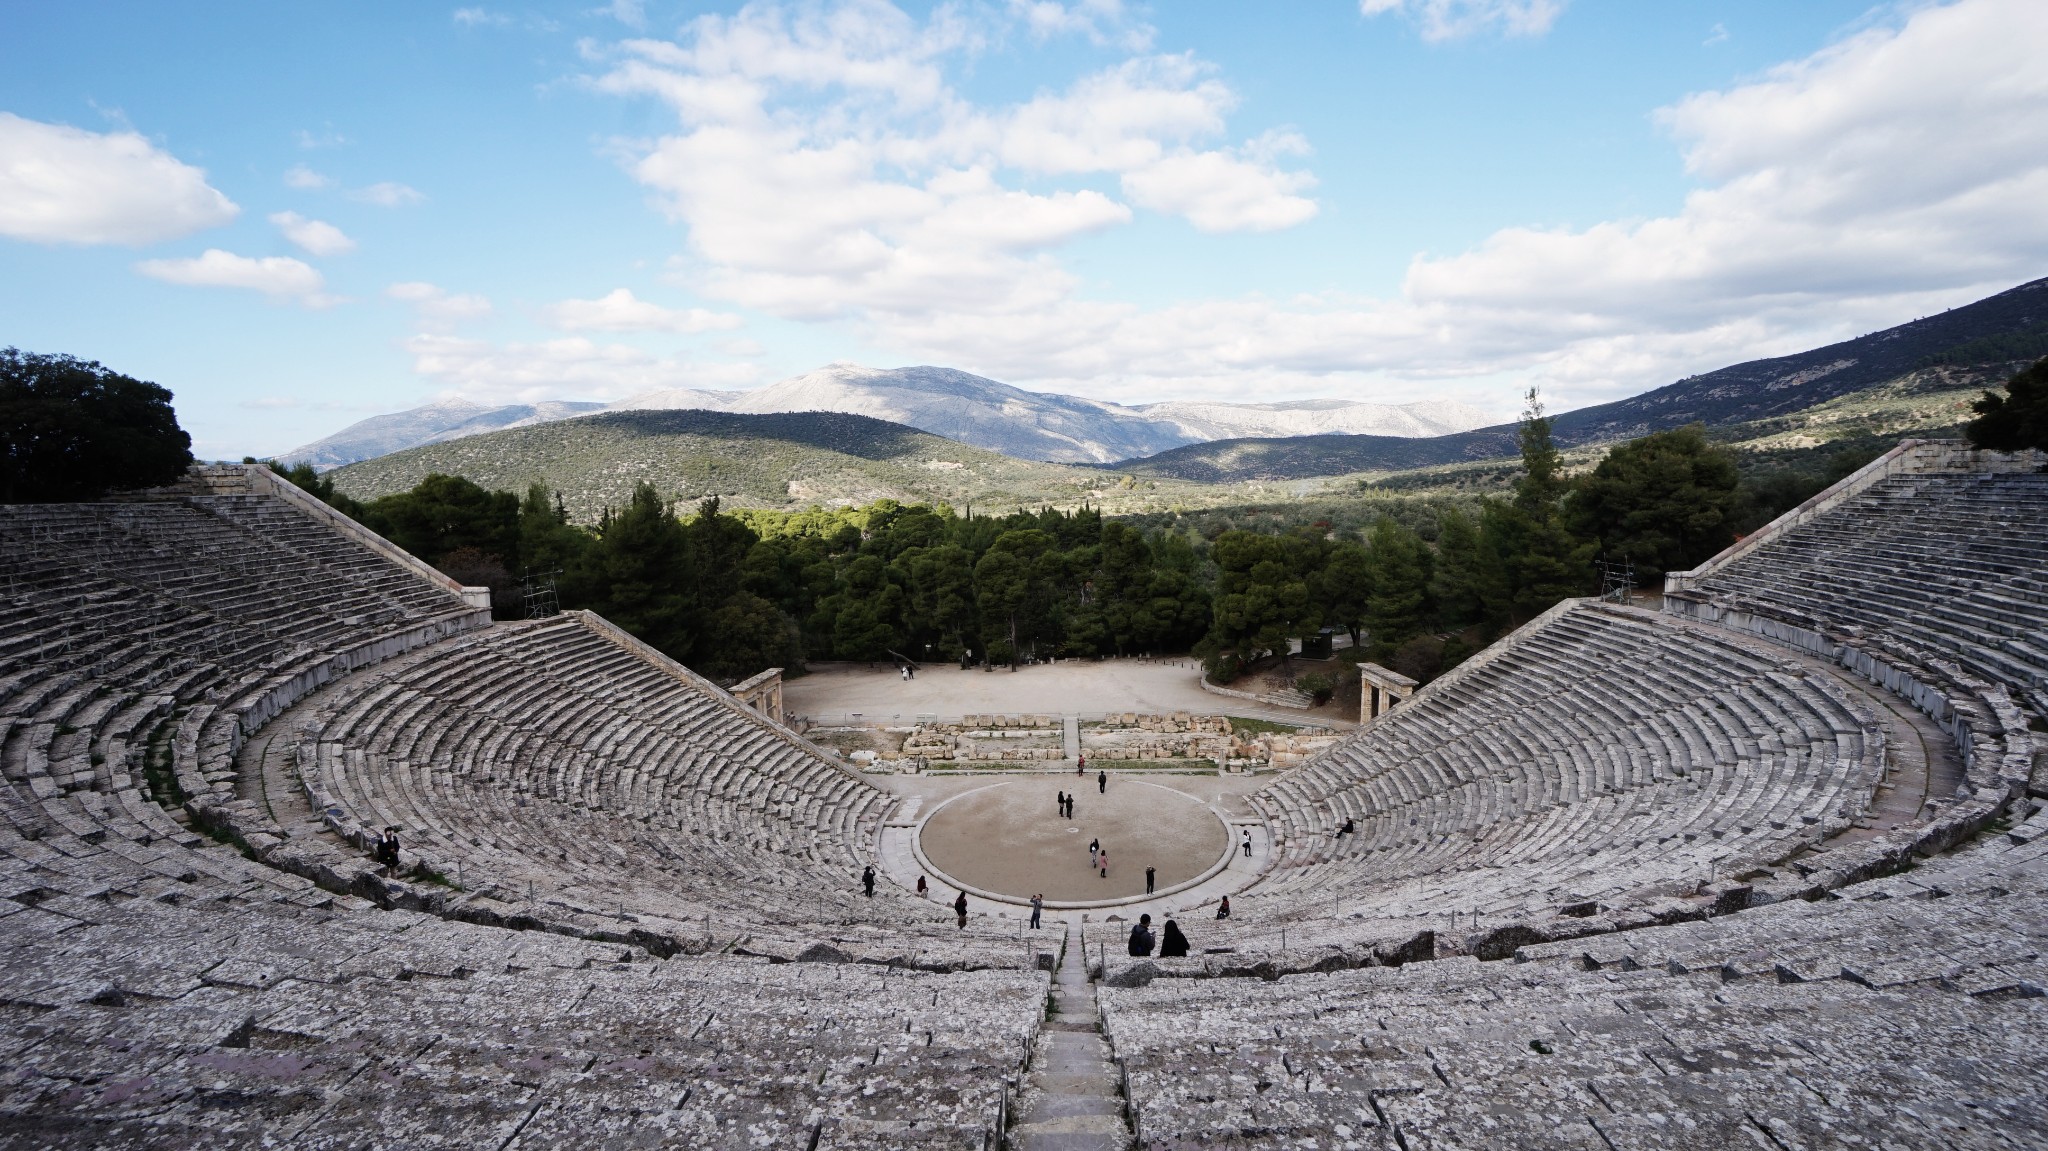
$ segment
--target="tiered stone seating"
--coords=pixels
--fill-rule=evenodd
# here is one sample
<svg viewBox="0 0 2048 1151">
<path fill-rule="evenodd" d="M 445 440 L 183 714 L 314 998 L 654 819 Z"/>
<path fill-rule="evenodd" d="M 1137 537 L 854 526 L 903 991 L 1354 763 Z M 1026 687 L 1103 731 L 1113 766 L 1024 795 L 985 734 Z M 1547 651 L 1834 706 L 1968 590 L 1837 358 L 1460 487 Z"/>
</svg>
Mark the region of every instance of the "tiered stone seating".
<svg viewBox="0 0 2048 1151">
<path fill-rule="evenodd" d="M 1863 814 L 1884 767 L 1884 730 L 1867 699 L 1821 668 L 1764 644 L 1627 608 L 1585 602 L 1527 629 L 1472 672 L 1449 678 L 1253 797 L 1271 818 L 1278 842 L 1274 869 L 1250 894 L 1267 926 L 1298 901 L 1311 917 L 1341 913 L 1376 920 L 1433 919 L 1452 911 L 1489 918 L 1585 905 L 1624 906 L 1695 893 L 1704 884 L 1772 864 L 1849 825 Z M 1337 834 L 1348 818 L 1355 833 Z"/>
<path fill-rule="evenodd" d="M 180 489 L 105 504 L 0 508 L 0 565 L 11 585 L 0 649 L 0 1010 L 10 1021 L 0 1146 L 648 1145 L 989 1147 L 1044 1009 L 1043 941 L 982 918 L 962 932 L 937 905 L 855 895 L 864 824 L 879 818 L 878 793 L 680 669 L 668 669 L 594 618 L 491 631 L 476 604 L 411 560 L 232 469 L 212 469 Z M 339 837 L 286 831 L 244 795 L 235 755 L 246 736 L 308 693 L 336 680 L 333 739 L 281 734 L 316 795 L 331 786 L 370 817 L 358 822 L 338 802 L 325 814 L 343 832 L 402 821 L 412 845 L 392 879 Z M 502 860 L 550 877 L 541 898 L 515 891 Z M 443 888 L 429 872 L 451 863 L 495 892 Z M 456 767 L 500 774 L 508 787 L 464 788 Z"/>
<path fill-rule="evenodd" d="M 2032 472 L 1938 472 L 1897 475 L 1878 481 L 1832 513 L 1791 527 L 1712 570 L 1691 584 L 1695 595 L 1721 597 L 1842 637 L 1881 635 L 1898 651 L 1927 660 L 1952 660 L 1974 675 L 2033 699 L 2037 713 L 2048 709 L 2048 598 L 2048 474 Z"/>
<path fill-rule="evenodd" d="M 280 907 L 53 895 L 27 905 L 0 901 L 0 1014 L 6 1017 L 7 1080 L 0 1096 L 0 1147 L 494 1147 L 627 1146 L 987 1148 L 993 1144 L 1045 1007 L 1046 976 L 1021 970 L 938 975 L 841 964 L 787 964 L 732 958 L 659 960 L 636 948 L 462 924 L 412 913 L 371 910 L 337 914 Z"/>
<path fill-rule="evenodd" d="M 1821 903 L 1794 901 L 1698 923 L 1652 928 L 1521 949 L 1514 962 L 1482 963 L 1471 957 L 1274 980 L 1176 980 L 1100 993 L 1105 1025 L 1123 1072 L 1142 1147 L 1670 1147 L 2018 1147 L 2048 1144 L 2048 1060 L 2036 1038 L 2048 1023 L 2048 812 L 2006 834 L 1902 876 L 1848 887 Z"/>
<path fill-rule="evenodd" d="M 1022 953 L 1014 924 L 957 931 L 939 908 L 885 883 L 873 900 L 859 895 L 857 878 L 891 798 L 689 673 L 581 612 L 544 621 L 505 625 L 398 659 L 323 691 L 279 723 L 301 731 L 298 753 L 308 790 L 334 830 L 361 842 L 394 825 L 427 869 L 459 883 L 464 893 L 447 895 L 442 910 L 500 920 L 516 915 L 575 924 L 633 922 L 636 931 L 690 950 L 745 924 L 745 945 L 777 954 L 819 944 L 897 962 L 1017 964 Z"/>
<path fill-rule="evenodd" d="M 231 754 L 246 729 L 297 688 L 390 649 L 437 638 L 486 621 L 448 581 L 431 581 L 356 538 L 336 532 L 288 503 L 256 495 L 242 469 L 210 469 L 187 484 L 145 497 L 86 504 L 0 506 L 0 570 L 12 592 L 0 613 L 0 846 L 16 865 L 98 877 L 105 889 L 168 897 L 289 899 L 314 906 L 334 902 L 305 879 L 269 868 L 196 832 L 182 805 L 232 796 Z"/>
<path fill-rule="evenodd" d="M 941 906 L 855 886 L 887 798 L 810 747 L 592 616 L 486 628 L 478 605 L 419 564 L 254 473 L 212 468 L 181 489 L 107 504 L 1 509 L 0 706 L 0 1014 L 8 1019 L 0 1146 L 993 1146 L 1041 1021 L 1055 939 L 986 917 L 959 931 Z M 1182 961 L 1125 960 L 1121 918 L 1094 919 L 1078 940 L 1106 975 L 1103 1017 L 1141 1144 L 1150 1147 L 2015 1147 L 2047 1145 L 2048 814 L 2022 798 L 2036 749 L 2021 702 L 2040 696 L 2044 488 L 2027 475 L 1922 472 L 1874 483 L 1694 574 L 1661 615 L 1587 602 L 1561 606 L 1254 798 L 1274 833 L 1273 866 L 1226 922 L 1181 915 L 1197 954 Z M 1960 762 L 1911 818 L 1858 827 L 1891 752 L 1878 689 L 1896 689 L 1956 737 Z M 383 825 L 405 829 L 397 877 L 370 868 L 360 847 Z"/>
</svg>

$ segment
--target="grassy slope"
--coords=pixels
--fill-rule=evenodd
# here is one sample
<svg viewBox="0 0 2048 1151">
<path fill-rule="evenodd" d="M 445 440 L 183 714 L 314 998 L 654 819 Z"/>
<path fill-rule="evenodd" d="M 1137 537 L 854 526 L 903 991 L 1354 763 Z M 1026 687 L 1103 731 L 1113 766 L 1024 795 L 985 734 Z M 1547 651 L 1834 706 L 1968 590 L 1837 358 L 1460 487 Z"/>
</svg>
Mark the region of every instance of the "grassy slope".
<svg viewBox="0 0 2048 1151">
<path fill-rule="evenodd" d="M 1797 465 L 1805 458 L 1847 449 L 1884 449 L 1904 438 L 1960 437 L 1960 426 L 1971 418 L 1970 404 L 1985 387 L 2005 378 L 2003 370 L 1976 372 L 1938 368 L 1918 371 L 1865 390 L 1829 399 L 1803 411 L 1711 429 L 1709 437 L 1733 449 L 1745 471 Z M 1486 460 L 1407 470 L 1385 470 L 1356 473 L 1344 478 L 1375 490 L 1419 494 L 1476 494 L 1507 489 L 1519 474 L 1519 460 Z M 1566 449 L 1563 454 L 1568 472 L 1588 469 L 1598 463 L 1612 444 L 1598 443 Z"/>
</svg>

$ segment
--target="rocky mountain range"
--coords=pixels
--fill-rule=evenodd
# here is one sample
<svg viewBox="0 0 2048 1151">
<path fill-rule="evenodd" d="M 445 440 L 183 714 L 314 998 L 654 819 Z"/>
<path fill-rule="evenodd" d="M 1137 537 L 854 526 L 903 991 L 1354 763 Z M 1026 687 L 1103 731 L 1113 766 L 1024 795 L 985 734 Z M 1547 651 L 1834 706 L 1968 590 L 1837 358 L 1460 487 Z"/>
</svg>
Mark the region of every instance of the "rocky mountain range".
<svg viewBox="0 0 2048 1151">
<path fill-rule="evenodd" d="M 1267 404 L 1173 401 L 1133 407 L 1061 394 L 1030 391 L 954 369 L 929 366 L 877 369 L 839 362 L 748 392 L 679 389 L 651 392 L 612 404 L 561 402 L 491 408 L 454 399 L 368 419 L 278 457 L 284 463 L 308 462 L 323 470 L 418 446 L 597 412 L 689 409 L 749 414 L 828 412 L 870 416 L 1025 460 L 1094 464 L 1141 456 L 1226 437 L 1290 436 L 1322 432 L 1394 436 L 1435 436 L 1480 426 L 1493 418 L 1489 413 L 1449 400 L 1391 405 L 1325 399 Z"/>
</svg>

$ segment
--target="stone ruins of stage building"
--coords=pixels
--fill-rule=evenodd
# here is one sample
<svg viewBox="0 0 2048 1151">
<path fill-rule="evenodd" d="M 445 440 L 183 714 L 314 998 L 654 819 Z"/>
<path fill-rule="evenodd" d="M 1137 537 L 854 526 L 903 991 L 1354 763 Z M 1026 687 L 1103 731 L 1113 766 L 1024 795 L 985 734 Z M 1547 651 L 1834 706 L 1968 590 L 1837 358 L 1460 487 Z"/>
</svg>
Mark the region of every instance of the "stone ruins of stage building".
<svg viewBox="0 0 2048 1151">
<path fill-rule="evenodd" d="M 777 724 L 786 723 L 783 702 L 783 668 L 767 669 L 732 686 L 728 690 L 736 699 Z"/>
<path fill-rule="evenodd" d="M 1374 663 L 1359 663 L 1361 695 L 1360 722 L 1366 723 L 1391 710 L 1396 704 L 1410 698 L 1418 686 L 1418 681 Z"/>
</svg>

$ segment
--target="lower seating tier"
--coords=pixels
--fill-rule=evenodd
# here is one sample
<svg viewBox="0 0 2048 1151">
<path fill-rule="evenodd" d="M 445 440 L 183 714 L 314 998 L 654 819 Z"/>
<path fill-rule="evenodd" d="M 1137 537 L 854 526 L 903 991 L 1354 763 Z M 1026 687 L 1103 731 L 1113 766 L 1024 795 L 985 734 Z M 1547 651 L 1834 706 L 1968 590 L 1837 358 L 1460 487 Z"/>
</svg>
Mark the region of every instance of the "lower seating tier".
<svg viewBox="0 0 2048 1151">
<path fill-rule="evenodd" d="M 639 1146 L 988 1148 L 997 1134 L 1045 1006 L 1046 976 L 1020 971 L 938 975 L 841 964 L 783 964 L 735 958 L 657 959 L 632 947 L 466 925 L 401 911 L 327 911 L 140 898 L 27 904 L 0 898 L 0 996 L 8 1069 L 0 1096 L 0 1147 L 479 1147 Z"/>
<path fill-rule="evenodd" d="M 725 930 L 818 941 L 823 929 L 891 928 L 896 936 L 867 943 L 886 953 L 965 953 L 987 946 L 989 962 L 1017 965 L 1027 940 L 982 916 L 963 934 L 950 924 L 948 911 L 884 883 L 873 898 L 861 894 L 860 874 L 891 797 L 824 759 L 816 749 L 581 612 L 549 620 L 500 626 L 444 643 L 354 676 L 316 694 L 278 722 L 294 749 L 305 786 L 328 825 L 360 841 L 392 826 L 422 871 L 455 888 L 446 899 L 520 908 L 518 914 L 618 922 L 692 946 Z M 856 950 L 843 930 L 834 946 Z"/>
<path fill-rule="evenodd" d="M 2048 1056 L 2039 1045 L 2048 1011 L 2048 810 L 2019 827 L 1899 876 L 1853 885 L 1818 903 L 1795 901 L 1684 925 L 1637 930 L 1524 948 L 1512 960 L 1451 959 L 1263 981 L 1239 979 L 1165 979 L 1101 992 L 1104 1025 L 1127 1083 L 1141 1146 L 1432 1148 L 2016 1148 L 2048 1145 Z"/>
</svg>

